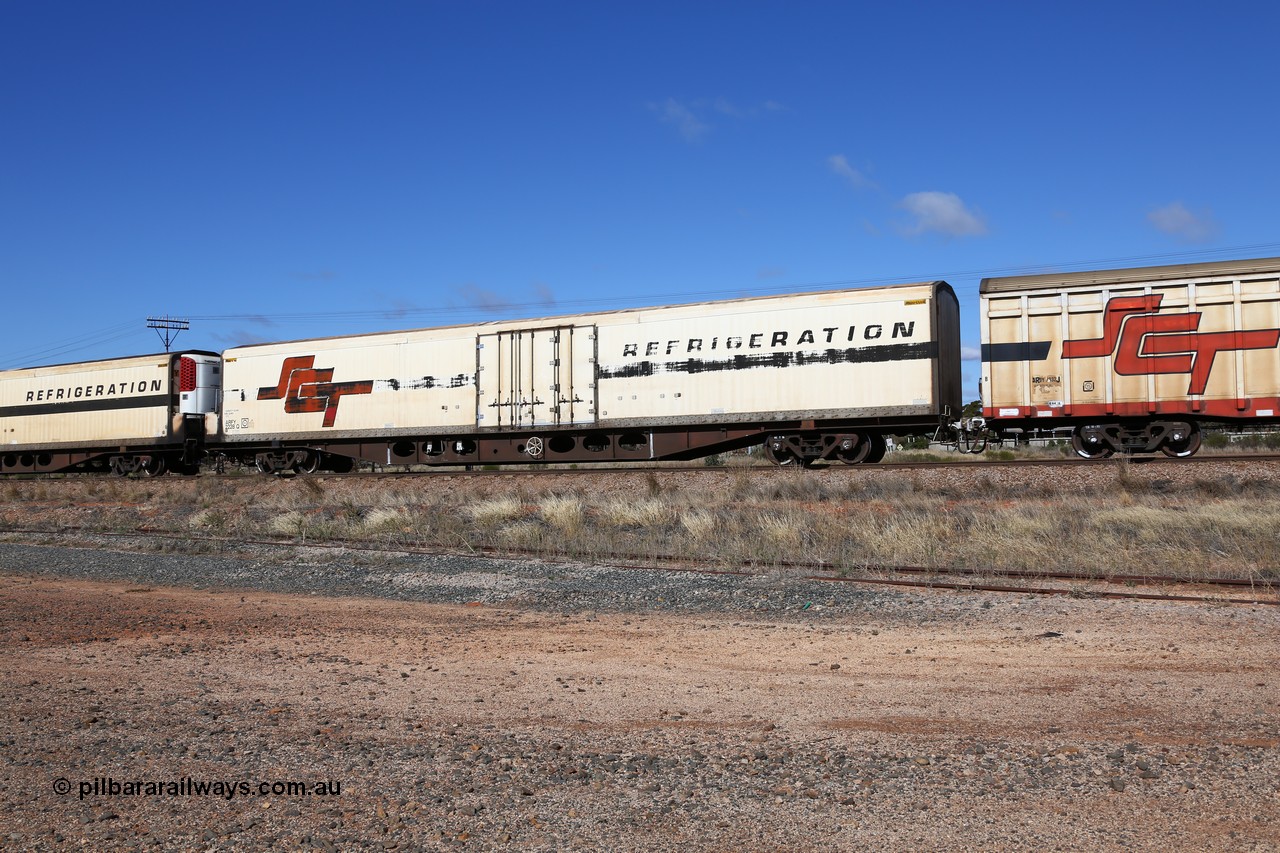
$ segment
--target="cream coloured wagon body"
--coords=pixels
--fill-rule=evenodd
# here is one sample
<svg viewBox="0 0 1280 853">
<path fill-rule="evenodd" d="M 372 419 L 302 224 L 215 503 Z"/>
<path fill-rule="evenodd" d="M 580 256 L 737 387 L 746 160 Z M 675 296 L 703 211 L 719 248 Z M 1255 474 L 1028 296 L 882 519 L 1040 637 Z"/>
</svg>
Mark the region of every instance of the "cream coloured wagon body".
<svg viewBox="0 0 1280 853">
<path fill-rule="evenodd" d="M 1156 422 L 1187 425 L 1194 431 L 1199 420 L 1272 421 L 1280 411 L 1280 258 L 991 279 L 981 283 L 982 391 L 984 416 L 998 428 L 1032 428 L 1041 424 L 1088 426 L 1122 424 L 1125 431 Z M 1119 433 L 1113 431 L 1112 451 L 1123 449 Z"/>
<path fill-rule="evenodd" d="M 224 352 L 225 372 L 222 439 L 230 445 L 272 442 L 334 442 L 401 437 L 517 435 L 553 437 L 595 430 L 666 430 L 728 426 L 765 429 L 771 424 L 831 421 L 920 426 L 938 422 L 940 414 L 959 406 L 958 307 L 949 285 L 937 283 L 747 299 L 240 347 Z"/>
<path fill-rule="evenodd" d="M 182 352 L 3 371 L 0 376 L 0 470 L 9 473 L 55 470 L 109 452 L 131 452 L 183 444 L 188 435 L 188 416 L 198 421 L 202 439 L 205 414 L 217 411 L 220 360 L 216 353 Z"/>
</svg>

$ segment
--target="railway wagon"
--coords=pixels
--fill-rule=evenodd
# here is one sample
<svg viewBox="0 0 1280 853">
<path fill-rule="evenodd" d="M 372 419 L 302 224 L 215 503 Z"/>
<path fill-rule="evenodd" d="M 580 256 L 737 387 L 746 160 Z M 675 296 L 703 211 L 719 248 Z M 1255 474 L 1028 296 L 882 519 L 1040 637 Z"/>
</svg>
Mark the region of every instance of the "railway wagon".
<svg viewBox="0 0 1280 853">
<path fill-rule="evenodd" d="M 120 473 L 160 474 L 169 469 L 194 470 L 202 453 L 206 432 L 206 415 L 217 411 L 221 361 L 215 352 L 189 351 L 4 371 L 0 375 L 0 473 L 8 474 L 110 469 Z"/>
<path fill-rule="evenodd" d="M 1280 257 L 1253 260 L 985 279 L 981 282 L 982 406 L 988 428 L 1003 436 L 1045 426 L 1072 426 L 1072 448 L 1083 458 L 1104 458 L 1116 453 L 1162 452 L 1173 457 L 1190 456 L 1201 447 L 1200 424 L 1205 421 L 1261 423 L 1280 423 Z"/>
<path fill-rule="evenodd" d="M 777 464 L 806 464 L 815 460 L 877 461 L 884 452 L 886 432 L 929 432 L 960 409 L 959 323 L 957 298 L 945 281 L 920 284 L 768 297 L 239 347 L 224 352 L 224 402 L 219 442 L 227 455 L 254 462 L 262 471 L 348 469 L 356 459 L 385 464 L 449 464 L 686 459 L 760 443 Z"/>
</svg>

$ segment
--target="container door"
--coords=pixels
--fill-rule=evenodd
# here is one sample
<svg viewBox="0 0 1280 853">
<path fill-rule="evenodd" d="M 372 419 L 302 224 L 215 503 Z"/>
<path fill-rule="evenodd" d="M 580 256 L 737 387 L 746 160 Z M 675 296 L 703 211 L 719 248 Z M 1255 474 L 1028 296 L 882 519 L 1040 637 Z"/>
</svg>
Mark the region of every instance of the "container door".
<svg viewBox="0 0 1280 853">
<path fill-rule="evenodd" d="M 592 423 L 596 420 L 595 389 L 595 326 L 564 326 L 484 334 L 477 336 L 477 426 L 485 428 L 526 429 L 534 427 Z"/>
</svg>

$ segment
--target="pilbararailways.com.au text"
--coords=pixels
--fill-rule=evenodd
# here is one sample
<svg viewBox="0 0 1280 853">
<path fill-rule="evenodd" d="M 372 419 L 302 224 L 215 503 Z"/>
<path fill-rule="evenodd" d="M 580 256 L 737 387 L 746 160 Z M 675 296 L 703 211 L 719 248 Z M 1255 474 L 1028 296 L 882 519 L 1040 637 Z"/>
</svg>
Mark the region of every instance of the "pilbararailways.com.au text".
<svg viewBox="0 0 1280 853">
<path fill-rule="evenodd" d="M 342 782 L 333 780 L 306 782 L 291 780 L 254 781 L 236 780 L 204 780 L 185 777 L 176 780 L 144 779 L 135 778 L 120 780 L 113 777 L 98 777 L 73 783 L 65 777 L 60 777 L 53 782 L 54 793 L 64 796 L 76 790 L 80 800 L 90 797 L 215 797 L 230 800 L 240 797 L 259 797 L 270 796 L 303 797 L 313 796 L 330 797 L 341 795 Z"/>
</svg>

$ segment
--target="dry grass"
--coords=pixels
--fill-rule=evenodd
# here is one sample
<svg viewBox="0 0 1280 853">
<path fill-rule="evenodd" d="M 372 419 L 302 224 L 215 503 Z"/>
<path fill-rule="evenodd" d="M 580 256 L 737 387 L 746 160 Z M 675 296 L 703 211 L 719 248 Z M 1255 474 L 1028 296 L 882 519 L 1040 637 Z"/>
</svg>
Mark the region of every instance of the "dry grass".
<svg viewBox="0 0 1280 853">
<path fill-rule="evenodd" d="M 483 501 L 467 506 L 464 511 L 477 525 L 483 528 L 490 528 L 511 521 L 523 515 L 523 505 L 517 498 L 510 496 L 506 496 L 495 499 Z"/>
<path fill-rule="evenodd" d="M 709 512 L 702 510 L 691 510 L 684 513 L 680 516 L 681 526 L 694 543 L 703 543 L 711 539 L 717 528 L 716 518 Z"/>
<path fill-rule="evenodd" d="M 414 523 L 407 508 L 377 508 L 364 517 L 361 522 L 361 528 L 366 532 L 374 535 L 408 533 L 413 531 Z"/>
<path fill-rule="evenodd" d="M 301 536 L 305 534 L 308 525 L 306 516 L 302 513 L 297 511 L 289 511 L 272 518 L 269 524 L 270 531 L 278 535 L 289 536 Z"/>
<path fill-rule="evenodd" d="M 252 539 L 264 533 L 309 541 L 368 540 L 422 548 L 473 549 L 484 544 L 519 551 L 590 558 L 616 554 L 644 557 L 685 557 L 730 567 L 817 563 L 858 572 L 869 567 L 907 566 L 1080 571 L 1099 577 L 1121 574 L 1152 574 L 1188 579 L 1220 576 L 1280 578 L 1280 490 L 1264 479 L 1196 476 L 1174 482 L 1152 477 L 1137 466 L 1115 466 L 1087 493 L 1069 492 L 1051 478 L 1038 485 L 1004 485 L 981 477 L 967 488 L 929 487 L 917 471 L 890 477 L 834 477 L 815 472 L 759 477 L 741 468 L 709 486 L 643 475 L 622 486 L 603 480 L 597 492 L 564 492 L 522 483 L 431 488 L 429 479 L 391 483 L 358 479 L 307 486 L 305 481 L 215 478 L 169 483 L 88 479 L 78 494 L 42 481 L 8 481 L 0 494 L 0 528 L 55 526 L 108 530 L 134 530 L 142 518 L 149 527 Z"/>
<path fill-rule="evenodd" d="M 648 499 L 639 501 L 619 500 L 607 500 L 596 508 L 595 517 L 599 524 L 609 527 L 662 528 L 670 524 L 676 516 L 676 508 L 669 503 L 658 499 Z"/>
<path fill-rule="evenodd" d="M 762 539 L 771 546 L 782 550 L 798 551 L 804 543 L 805 533 L 808 528 L 806 521 L 794 515 L 780 516 L 769 513 L 762 513 L 756 521 Z"/>
<path fill-rule="evenodd" d="M 505 546 L 521 550 L 544 550 L 548 548 L 548 540 L 544 527 L 535 522 L 525 521 L 509 525 L 503 528 L 498 535 L 499 542 Z"/>
<path fill-rule="evenodd" d="M 229 521 L 228 514 L 220 508 L 210 507 L 198 511 L 190 517 L 189 524 L 194 529 L 219 532 L 225 530 Z"/>
<path fill-rule="evenodd" d="M 581 532 L 586 520 L 586 512 L 584 502 L 576 496 L 552 495 L 542 500 L 539 505 L 540 516 L 551 526 L 566 536 L 572 536 Z"/>
</svg>

